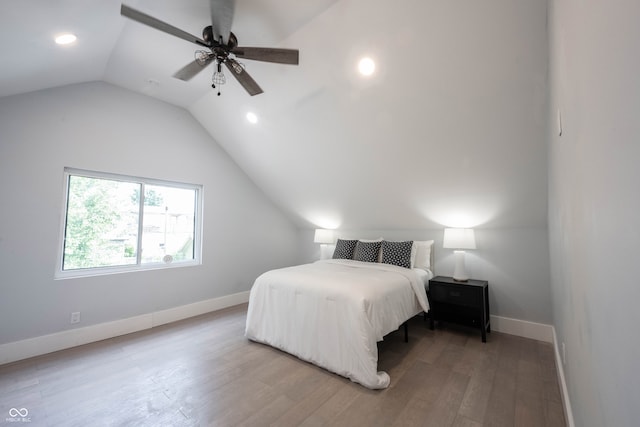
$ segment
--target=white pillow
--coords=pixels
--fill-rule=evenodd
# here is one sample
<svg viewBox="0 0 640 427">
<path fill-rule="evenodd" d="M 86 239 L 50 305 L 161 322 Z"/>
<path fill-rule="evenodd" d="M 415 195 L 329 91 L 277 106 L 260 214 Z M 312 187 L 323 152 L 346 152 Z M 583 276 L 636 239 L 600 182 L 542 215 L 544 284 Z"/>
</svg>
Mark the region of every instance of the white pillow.
<svg viewBox="0 0 640 427">
<path fill-rule="evenodd" d="M 431 256 L 431 250 L 434 240 L 429 240 L 427 241 L 414 241 L 413 243 L 411 255 L 411 268 L 417 268 L 425 270 L 430 270 L 431 268 L 430 262 Z"/>
<path fill-rule="evenodd" d="M 356 240 L 364 242 L 376 242 L 385 240 L 381 237 L 376 239 L 365 239 L 351 238 L 339 237 L 340 239 L 345 240 Z"/>
</svg>

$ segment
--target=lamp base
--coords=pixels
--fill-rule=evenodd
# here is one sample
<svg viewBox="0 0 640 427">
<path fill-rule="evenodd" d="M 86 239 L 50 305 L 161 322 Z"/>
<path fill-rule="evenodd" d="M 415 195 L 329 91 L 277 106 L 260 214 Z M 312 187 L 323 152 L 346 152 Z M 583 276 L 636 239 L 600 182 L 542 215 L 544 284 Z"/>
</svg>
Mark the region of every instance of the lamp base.
<svg viewBox="0 0 640 427">
<path fill-rule="evenodd" d="M 467 282 L 469 279 L 465 271 L 465 251 L 461 250 L 454 251 L 455 257 L 455 267 L 453 277 L 454 281 L 461 282 Z"/>
</svg>

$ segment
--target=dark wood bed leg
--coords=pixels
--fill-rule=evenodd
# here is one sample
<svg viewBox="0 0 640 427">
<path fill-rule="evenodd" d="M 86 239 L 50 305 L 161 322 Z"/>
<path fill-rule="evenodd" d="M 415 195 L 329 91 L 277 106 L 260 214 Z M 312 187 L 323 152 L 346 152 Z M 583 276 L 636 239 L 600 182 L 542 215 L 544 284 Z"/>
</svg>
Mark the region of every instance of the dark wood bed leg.
<svg viewBox="0 0 640 427">
<path fill-rule="evenodd" d="M 404 339 L 405 343 L 408 343 L 408 321 L 405 321 L 403 325 L 404 327 Z"/>
</svg>

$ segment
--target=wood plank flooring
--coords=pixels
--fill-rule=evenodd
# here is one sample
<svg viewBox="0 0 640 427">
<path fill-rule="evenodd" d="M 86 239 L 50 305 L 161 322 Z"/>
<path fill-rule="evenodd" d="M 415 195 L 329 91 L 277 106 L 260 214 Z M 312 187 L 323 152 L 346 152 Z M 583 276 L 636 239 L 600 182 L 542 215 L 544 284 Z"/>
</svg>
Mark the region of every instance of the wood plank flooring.
<svg viewBox="0 0 640 427">
<path fill-rule="evenodd" d="M 420 316 L 410 320 L 409 343 L 404 343 L 402 330 L 390 334 L 379 345 L 379 368 L 391 375 L 391 386 L 384 390 L 370 390 L 273 348 L 248 341 L 243 335 L 247 305 L 241 305 L 176 323 L 18 362 L 0 367 L 0 425 L 25 425 L 9 415 L 10 408 L 27 408 L 31 426 L 435 426 L 565 426 L 552 348 L 549 344 L 493 332 L 484 345 L 477 331 L 448 325 L 431 332 Z"/>
</svg>

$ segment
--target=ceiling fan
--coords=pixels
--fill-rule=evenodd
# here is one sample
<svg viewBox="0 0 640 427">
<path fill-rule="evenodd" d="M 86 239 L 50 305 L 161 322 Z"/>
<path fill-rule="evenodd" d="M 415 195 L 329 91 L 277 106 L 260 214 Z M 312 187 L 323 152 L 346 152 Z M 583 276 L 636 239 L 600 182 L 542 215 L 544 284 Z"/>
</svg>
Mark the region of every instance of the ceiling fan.
<svg viewBox="0 0 640 427">
<path fill-rule="evenodd" d="M 234 58 L 238 58 L 284 64 L 299 65 L 299 50 L 290 49 L 259 47 L 239 47 L 237 38 L 230 30 L 233 19 L 235 6 L 235 0 L 209 0 L 212 25 L 206 26 L 203 30 L 202 39 L 197 37 L 169 24 L 123 4 L 121 8 L 121 15 L 169 34 L 198 45 L 207 49 L 196 51 L 194 60 L 176 72 L 173 77 L 186 81 L 191 79 L 211 63 L 215 63 L 216 69 L 213 75 L 213 88 L 225 83 L 225 77 L 222 70 L 222 65 L 226 66 L 230 72 L 251 96 L 264 92 L 253 78 L 248 74 L 243 65 Z"/>
</svg>

